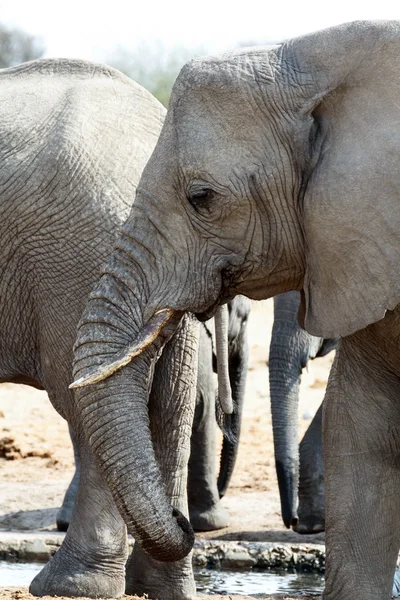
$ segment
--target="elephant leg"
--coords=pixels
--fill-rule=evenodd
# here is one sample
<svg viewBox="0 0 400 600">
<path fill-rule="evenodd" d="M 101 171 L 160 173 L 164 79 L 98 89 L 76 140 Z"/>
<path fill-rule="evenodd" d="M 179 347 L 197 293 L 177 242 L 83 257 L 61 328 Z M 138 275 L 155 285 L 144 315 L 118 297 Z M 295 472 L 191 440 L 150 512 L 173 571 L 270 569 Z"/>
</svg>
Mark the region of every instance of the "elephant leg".
<svg viewBox="0 0 400 600">
<path fill-rule="evenodd" d="M 299 520 L 295 528 L 295 532 L 307 534 L 317 533 L 325 530 L 325 500 L 322 437 L 322 403 L 302 439 L 300 446 L 300 463 L 299 496 L 298 516 Z"/>
<path fill-rule="evenodd" d="M 125 565 L 127 557 L 127 542 L 126 527 L 116 507 L 110 491 L 101 476 L 91 453 L 85 444 L 80 443 L 81 457 L 81 474 L 78 492 L 69 527 L 61 547 L 30 584 L 30 591 L 33 595 L 82 596 L 93 598 L 103 597 L 108 598 L 122 595 L 125 588 Z"/>
<path fill-rule="evenodd" d="M 72 515 L 72 513 L 79 486 L 80 472 L 80 456 L 79 449 L 76 437 L 71 427 L 69 425 L 69 430 L 74 453 L 75 467 L 75 472 L 66 492 L 64 497 L 63 504 L 57 512 L 56 521 L 58 531 L 67 531 Z"/>
<path fill-rule="evenodd" d="M 228 525 L 229 515 L 221 503 L 217 486 L 216 465 L 216 429 L 215 406 L 215 388 L 212 365 L 212 342 L 202 326 L 200 332 L 196 406 L 191 439 L 191 451 L 189 463 L 188 486 L 188 496 L 190 521 L 195 531 L 210 531 L 223 528 Z"/>
<path fill-rule="evenodd" d="M 187 493 L 187 468 L 190 451 L 190 439 L 194 413 L 197 370 L 198 323 L 189 316 L 182 318 L 181 326 L 164 349 L 155 369 L 149 403 L 150 425 L 155 453 L 159 464 L 166 488 L 166 492 L 173 506 L 188 516 Z M 157 561 L 144 552 L 136 543 L 126 568 L 127 585 L 125 593 L 141 595 L 145 594 L 151 599 L 160 598 L 167 600 L 187 600 L 195 597 L 196 591 L 192 567 L 192 553 L 180 561 L 169 563 Z"/>
<path fill-rule="evenodd" d="M 388 354 L 384 344 L 372 343 L 365 348 L 365 335 L 354 334 L 342 340 L 329 381 L 324 405 L 323 430 L 326 506 L 326 588 L 323 596 L 324 600 L 388 600 L 391 596 L 393 577 L 400 544 L 400 493 L 399 447 L 400 437 L 400 383 L 393 369 L 387 368 Z"/>
</svg>

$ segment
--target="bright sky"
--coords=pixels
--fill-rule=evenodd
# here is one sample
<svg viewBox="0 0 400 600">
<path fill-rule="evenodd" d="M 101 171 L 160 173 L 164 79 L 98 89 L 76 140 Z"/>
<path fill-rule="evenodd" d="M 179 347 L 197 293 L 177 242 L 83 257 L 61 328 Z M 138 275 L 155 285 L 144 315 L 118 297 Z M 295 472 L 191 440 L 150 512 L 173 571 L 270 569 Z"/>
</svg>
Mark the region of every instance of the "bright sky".
<svg viewBox="0 0 400 600">
<path fill-rule="evenodd" d="M 269 43 L 354 19 L 400 19 L 400 0 L 256 0 L 31 0 L 0 0 L 0 22 L 21 28 L 28 32 L 41 37 L 47 49 L 46 56 L 78 57 L 105 62 L 117 46 L 134 49 L 141 41 L 151 46 L 160 42 L 167 48 L 176 45 L 205 48 L 208 52 L 217 52 L 232 48 L 239 42 Z"/>
</svg>

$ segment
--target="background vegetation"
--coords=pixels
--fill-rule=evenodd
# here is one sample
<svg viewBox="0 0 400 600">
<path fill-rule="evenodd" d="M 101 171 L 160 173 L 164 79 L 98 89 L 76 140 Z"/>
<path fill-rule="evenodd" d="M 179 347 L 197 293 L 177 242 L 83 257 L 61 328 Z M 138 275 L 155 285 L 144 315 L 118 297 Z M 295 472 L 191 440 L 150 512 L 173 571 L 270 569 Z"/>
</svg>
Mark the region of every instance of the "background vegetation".
<svg viewBox="0 0 400 600">
<path fill-rule="evenodd" d="M 135 51 L 129 51 L 123 48 L 118 48 L 113 56 L 109 57 L 107 63 L 123 72 L 151 92 L 163 105 L 167 107 L 173 84 L 180 70 L 185 63 L 191 59 L 206 54 L 203 48 L 187 49 L 182 46 L 176 46 L 168 50 L 160 43 L 152 47 L 142 43 Z"/>
<path fill-rule="evenodd" d="M 190 60 L 207 54 L 207 50 L 201 47 L 189 48 L 179 45 L 167 49 L 159 42 L 152 45 L 142 43 L 133 51 L 119 46 L 113 54 L 104 61 L 108 64 L 118 69 L 151 92 L 163 104 L 167 108 L 173 84 L 183 65 Z M 0 23 L 0 68 L 4 68 L 14 66 L 20 63 L 43 57 L 46 49 L 40 39 L 17 28 L 10 28 Z M 250 42 L 239 46 L 250 46 L 254 44 Z"/>
<path fill-rule="evenodd" d="M 120 47 L 104 62 L 118 69 L 150 91 L 161 103 L 167 107 L 173 84 L 182 66 L 191 59 L 207 53 L 201 48 L 187 50 L 184 46 L 176 46 L 168 50 L 160 43 L 152 46 L 141 44 L 137 49 L 133 51 Z M 0 23 L 0 68 L 4 68 L 14 66 L 20 63 L 40 58 L 45 54 L 45 48 L 41 40 L 17 28 L 8 28 Z"/>
<path fill-rule="evenodd" d="M 4 68 L 17 65 L 17 64 L 39 58 L 44 54 L 45 49 L 39 39 L 19 29 L 12 29 L 0 24 L 0 68 Z"/>
</svg>

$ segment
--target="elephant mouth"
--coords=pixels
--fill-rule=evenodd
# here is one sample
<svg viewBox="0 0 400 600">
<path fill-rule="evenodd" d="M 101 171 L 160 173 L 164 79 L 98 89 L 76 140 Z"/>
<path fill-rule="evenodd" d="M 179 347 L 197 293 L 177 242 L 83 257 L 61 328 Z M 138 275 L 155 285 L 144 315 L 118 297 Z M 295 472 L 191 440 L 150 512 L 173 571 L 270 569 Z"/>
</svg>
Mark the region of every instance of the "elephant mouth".
<svg viewBox="0 0 400 600">
<path fill-rule="evenodd" d="M 206 311 L 199 313 L 195 313 L 195 317 L 202 323 L 207 321 L 214 317 L 217 310 L 217 306 L 213 306 L 212 308 L 206 310 Z"/>
</svg>

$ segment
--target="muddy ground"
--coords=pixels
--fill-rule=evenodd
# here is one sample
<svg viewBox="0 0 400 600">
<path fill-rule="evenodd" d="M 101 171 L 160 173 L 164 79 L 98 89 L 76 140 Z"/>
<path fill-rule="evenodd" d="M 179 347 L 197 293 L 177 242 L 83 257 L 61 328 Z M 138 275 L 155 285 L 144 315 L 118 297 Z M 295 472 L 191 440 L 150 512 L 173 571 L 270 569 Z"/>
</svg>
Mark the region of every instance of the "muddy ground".
<svg viewBox="0 0 400 600">
<path fill-rule="evenodd" d="M 25 386 L 1 384 L 0 392 L 0 530 L 54 530 L 56 513 L 74 470 L 72 451 L 66 423 L 53 409 L 45 393 Z M 281 521 L 278 492 L 274 466 L 268 384 L 268 351 L 272 322 L 272 301 L 254 303 L 249 325 L 250 345 L 250 365 L 241 441 L 237 464 L 230 488 L 223 502 L 231 514 L 231 526 L 222 530 L 199 535 L 207 538 L 231 540 L 237 539 L 259 541 L 315 542 L 323 540 L 323 533 L 316 536 L 301 536 L 284 528 Z M 325 357 L 312 361 L 309 373 L 304 373 L 301 389 L 299 417 L 299 434 L 303 435 L 322 399 L 333 357 L 333 353 Z M 9 598 L 26 598 L 15 591 Z"/>
</svg>

